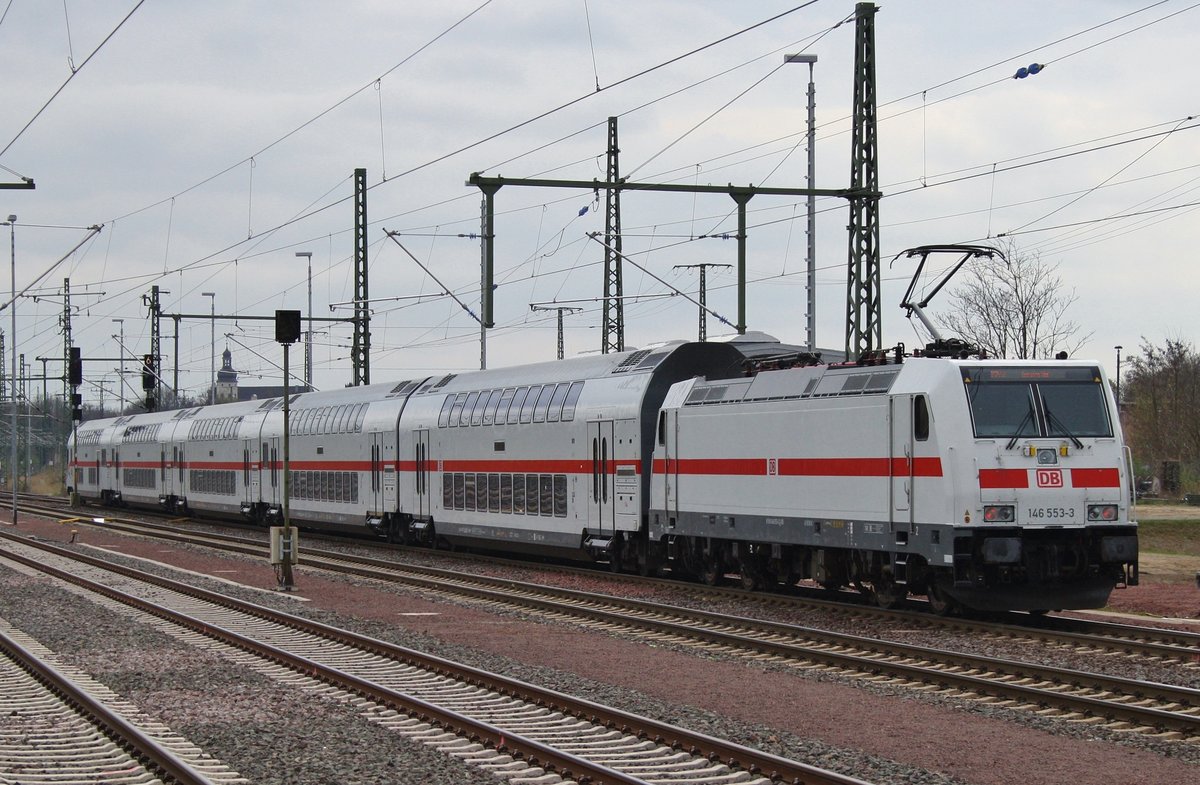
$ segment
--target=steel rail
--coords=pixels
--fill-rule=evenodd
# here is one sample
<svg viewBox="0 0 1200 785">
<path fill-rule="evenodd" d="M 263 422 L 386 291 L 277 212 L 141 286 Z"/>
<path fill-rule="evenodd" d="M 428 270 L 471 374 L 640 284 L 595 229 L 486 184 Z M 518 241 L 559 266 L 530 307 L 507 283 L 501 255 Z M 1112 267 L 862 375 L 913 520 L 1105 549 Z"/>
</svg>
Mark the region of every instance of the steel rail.
<svg viewBox="0 0 1200 785">
<path fill-rule="evenodd" d="M 215 785 L 212 780 L 179 757 L 168 748 L 101 702 L 52 665 L 39 658 L 0 629 L 0 650 L 79 713 L 84 715 L 108 737 L 152 772 L 177 785 Z"/>
</svg>

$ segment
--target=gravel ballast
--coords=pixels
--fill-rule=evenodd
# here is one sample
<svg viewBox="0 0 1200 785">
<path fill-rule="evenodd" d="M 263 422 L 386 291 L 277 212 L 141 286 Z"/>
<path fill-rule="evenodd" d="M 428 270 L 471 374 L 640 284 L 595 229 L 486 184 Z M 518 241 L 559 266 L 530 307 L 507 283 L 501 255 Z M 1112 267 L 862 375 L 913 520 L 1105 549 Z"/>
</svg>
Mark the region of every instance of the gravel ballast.
<svg viewBox="0 0 1200 785">
<path fill-rule="evenodd" d="M 529 619 L 518 613 L 499 613 L 414 593 L 308 572 L 301 566 L 297 578 L 299 594 L 309 602 L 243 589 L 233 593 L 409 646 L 640 713 L 661 718 L 875 782 L 1057 783 L 1061 782 L 1148 783 L 1188 781 L 1200 759 L 1192 746 L 1111 732 L 961 700 L 912 693 L 903 689 L 845 679 L 826 672 L 764 666 L 725 656 L 702 655 L 690 647 L 661 645 Z M 273 582 L 269 569 L 261 563 L 86 529 L 82 541 L 267 589 Z M 344 760 L 326 753 L 309 729 L 318 725 L 301 716 L 296 730 L 274 713 L 261 733 L 285 760 L 315 756 Z M 178 705 L 237 689 L 195 690 L 195 683 L 225 684 L 218 661 L 211 676 L 182 681 L 173 700 Z M 37 637 L 23 619 L 52 604 L 32 598 L 21 603 L 2 592 L 0 614 Z M 203 658 L 167 647 L 171 654 L 158 668 L 209 672 Z M 209 750 L 256 782 L 372 782 L 339 777 L 322 779 L 260 778 L 218 749 Z M 214 738 L 237 737 L 247 723 L 239 718 L 250 710 L 229 696 L 233 729 L 212 731 Z M 174 708 L 190 726 L 176 729 L 208 748 L 190 727 L 207 728 L 196 706 Z M 60 541 L 68 538 L 61 526 L 23 521 L 21 528 Z M 376 748 L 371 731 L 387 732 L 361 721 L 369 730 L 349 747 Z M 4 576 L 5 586 L 45 583 L 11 573 Z M 439 782 L 448 780 L 393 775 L 373 781 Z M 596 590 L 618 592 L 605 576 L 596 576 Z M 331 724 L 343 729 L 358 727 L 345 720 Z M 479 781 L 496 781 L 472 769 Z M 261 760 L 265 752 L 258 748 L 250 757 Z M 273 764 L 261 768 L 280 776 Z"/>
</svg>

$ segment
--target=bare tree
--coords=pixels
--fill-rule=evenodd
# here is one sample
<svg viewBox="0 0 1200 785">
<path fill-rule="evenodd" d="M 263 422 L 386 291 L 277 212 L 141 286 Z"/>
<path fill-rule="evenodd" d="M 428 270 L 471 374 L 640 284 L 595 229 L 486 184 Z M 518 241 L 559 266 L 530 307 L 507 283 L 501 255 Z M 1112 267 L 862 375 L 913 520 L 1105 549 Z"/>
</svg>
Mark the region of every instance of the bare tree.
<svg viewBox="0 0 1200 785">
<path fill-rule="evenodd" d="M 1200 477 L 1200 419 L 1195 415 L 1200 408 L 1200 358 L 1193 346 L 1181 338 L 1167 339 L 1162 347 L 1155 347 L 1143 337 L 1140 356 L 1131 354 L 1129 368 L 1125 375 L 1122 396 L 1124 400 L 1122 420 L 1135 457 L 1150 466 L 1150 473 L 1156 473 L 1161 460 L 1180 461 L 1184 467 L 1186 480 L 1193 485 Z"/>
<path fill-rule="evenodd" d="M 962 268 L 967 280 L 950 291 L 949 310 L 937 319 L 947 335 L 957 336 L 985 351 L 992 357 L 1024 359 L 1049 358 L 1060 352 L 1074 353 L 1090 336 L 1077 337 L 1080 326 L 1067 318 L 1066 311 L 1077 299 L 1074 290 L 1065 293 L 1056 265 L 1044 262 L 1038 253 L 1023 251 L 1010 241 L 1001 247 L 1006 259 L 976 258 Z"/>
</svg>

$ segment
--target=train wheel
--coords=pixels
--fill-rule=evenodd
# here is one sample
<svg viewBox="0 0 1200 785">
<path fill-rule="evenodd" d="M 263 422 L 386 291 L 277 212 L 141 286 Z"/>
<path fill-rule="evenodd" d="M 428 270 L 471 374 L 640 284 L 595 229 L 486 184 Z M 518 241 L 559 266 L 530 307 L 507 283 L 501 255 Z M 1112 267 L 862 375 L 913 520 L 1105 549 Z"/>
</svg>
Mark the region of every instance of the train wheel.
<svg viewBox="0 0 1200 785">
<path fill-rule="evenodd" d="M 907 588 L 887 578 L 883 578 L 872 583 L 872 591 L 876 603 L 880 608 L 891 609 L 897 606 L 907 595 Z"/>
<path fill-rule="evenodd" d="M 722 559 L 718 553 L 712 553 L 705 561 L 700 573 L 700 579 L 706 584 L 710 586 L 715 586 L 721 583 L 724 577 L 725 572 Z"/>
<path fill-rule="evenodd" d="M 952 614 L 956 611 L 958 606 L 956 601 L 945 592 L 940 586 L 935 583 L 930 583 L 927 595 L 931 611 L 940 616 L 947 616 Z"/>
</svg>

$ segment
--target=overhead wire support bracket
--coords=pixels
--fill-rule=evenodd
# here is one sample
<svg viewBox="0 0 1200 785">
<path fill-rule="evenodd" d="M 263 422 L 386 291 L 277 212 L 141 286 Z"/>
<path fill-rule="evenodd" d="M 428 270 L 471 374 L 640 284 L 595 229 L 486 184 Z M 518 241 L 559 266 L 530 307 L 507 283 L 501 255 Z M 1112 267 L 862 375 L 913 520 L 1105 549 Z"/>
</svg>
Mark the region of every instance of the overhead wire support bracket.
<svg viewBox="0 0 1200 785">
<path fill-rule="evenodd" d="M 673 296 L 680 296 L 696 305 L 702 310 L 710 314 L 727 326 L 735 326 L 721 314 L 709 308 L 703 303 L 675 287 L 643 266 L 636 263 L 625 254 L 614 251 L 622 260 L 628 262 L 671 290 Z M 603 246 L 608 247 L 595 233 L 588 233 L 588 237 Z"/>
<path fill-rule="evenodd" d="M 424 264 L 403 245 L 397 238 L 400 233 L 384 229 L 385 234 L 394 242 L 428 275 L 434 280 L 446 295 L 450 297 L 478 323 L 484 326 L 484 320 L 478 315 L 436 277 L 428 267 Z"/>
</svg>

